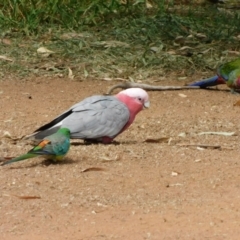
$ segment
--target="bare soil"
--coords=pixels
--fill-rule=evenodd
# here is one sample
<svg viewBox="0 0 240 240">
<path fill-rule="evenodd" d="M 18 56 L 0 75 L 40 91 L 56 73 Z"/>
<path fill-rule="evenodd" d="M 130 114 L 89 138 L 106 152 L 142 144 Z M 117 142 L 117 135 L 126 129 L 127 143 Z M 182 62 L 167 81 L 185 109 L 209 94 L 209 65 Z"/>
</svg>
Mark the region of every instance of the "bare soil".
<svg viewBox="0 0 240 240">
<path fill-rule="evenodd" d="M 52 164 L 40 158 L 31 159 L 0 168 L 0 239 L 12 240 L 27 239 L 41 240 L 46 239 L 117 239 L 121 240 L 162 239 L 240 239 L 240 135 L 239 126 L 240 106 L 233 106 L 240 96 L 231 94 L 224 85 L 219 91 L 195 90 L 149 92 L 151 103 L 150 109 L 142 111 L 129 129 L 116 138 L 117 143 L 108 145 L 97 144 L 93 145 L 84 145 L 82 141 L 74 141 L 65 162 Z M 27 141 L 13 141 L 8 134 L 13 138 L 32 133 L 38 127 L 46 123 L 75 103 L 90 95 L 103 94 L 114 82 L 88 80 L 82 81 L 71 81 L 67 79 L 36 78 L 27 80 L 10 80 L 0 82 L 0 156 L 17 156 L 33 148 Z M 203 132 L 235 132 L 232 136 L 201 134 Z M 163 85 L 181 85 L 176 81 L 163 81 L 156 83 Z M 186 146 L 187 144 L 210 145 L 210 147 Z"/>
</svg>

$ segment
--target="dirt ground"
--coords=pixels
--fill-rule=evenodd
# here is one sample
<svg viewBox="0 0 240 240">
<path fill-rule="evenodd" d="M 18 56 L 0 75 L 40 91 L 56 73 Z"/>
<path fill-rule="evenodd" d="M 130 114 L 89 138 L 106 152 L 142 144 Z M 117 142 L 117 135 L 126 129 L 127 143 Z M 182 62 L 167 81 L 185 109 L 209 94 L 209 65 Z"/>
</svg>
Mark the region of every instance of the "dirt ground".
<svg viewBox="0 0 240 240">
<path fill-rule="evenodd" d="M 0 231 L 1 239 L 11 240 L 76 239 L 92 240 L 112 239 L 127 240 L 156 239 L 239 239 L 240 233 L 240 127 L 239 120 L 240 106 L 233 106 L 240 97 L 227 91 L 190 90 L 149 92 L 151 103 L 149 110 L 142 111 L 129 129 L 115 139 L 119 144 L 101 145 L 85 145 L 81 141 L 74 141 L 66 160 L 58 164 L 50 164 L 39 157 L 0 168 Z M 0 81 L 0 156 L 14 156 L 24 153 L 33 147 L 26 141 L 15 142 L 6 137 L 9 133 L 12 138 L 32 133 L 36 128 L 46 123 L 75 103 L 90 95 L 105 93 L 115 82 L 86 80 L 82 81 L 71 81 L 66 79 L 36 78 L 37 79 Z M 235 132 L 231 136 L 200 134 L 205 132 Z M 180 85 L 178 81 L 162 81 L 154 84 L 169 85 Z M 211 145 L 207 149 L 200 145 Z M 221 89 L 227 89 L 224 85 Z"/>
</svg>

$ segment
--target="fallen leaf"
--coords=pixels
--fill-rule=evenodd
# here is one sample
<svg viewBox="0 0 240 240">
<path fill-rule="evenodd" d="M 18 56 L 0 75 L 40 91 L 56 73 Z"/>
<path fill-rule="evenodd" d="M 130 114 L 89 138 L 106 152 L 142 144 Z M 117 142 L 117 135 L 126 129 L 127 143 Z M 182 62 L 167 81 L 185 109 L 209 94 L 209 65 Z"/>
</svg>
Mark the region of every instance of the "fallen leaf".
<svg viewBox="0 0 240 240">
<path fill-rule="evenodd" d="M 2 43 L 6 45 L 11 45 L 11 41 L 12 40 L 5 38 L 1 40 Z"/>
<path fill-rule="evenodd" d="M 184 44 L 185 40 L 186 39 L 182 36 L 177 36 L 174 41 L 176 42 L 174 43 Z"/>
<path fill-rule="evenodd" d="M 41 199 L 41 197 L 39 196 L 23 196 L 15 195 L 11 195 L 20 199 L 30 200 L 33 199 Z"/>
<path fill-rule="evenodd" d="M 181 97 L 186 98 L 187 96 L 187 95 L 179 93 L 178 95 Z"/>
<path fill-rule="evenodd" d="M 193 48 L 188 46 L 184 46 L 179 49 L 181 51 L 188 49 L 193 49 Z"/>
<path fill-rule="evenodd" d="M 240 106 L 240 100 L 239 100 L 232 105 L 234 106 Z"/>
<path fill-rule="evenodd" d="M 202 132 L 197 135 L 218 135 L 227 136 L 231 136 L 236 135 L 235 132 Z"/>
<path fill-rule="evenodd" d="M 54 52 L 44 47 L 41 47 L 37 49 L 37 53 L 43 57 L 48 57 L 52 54 L 54 53 Z"/>
<path fill-rule="evenodd" d="M 222 147 L 219 145 L 213 145 L 199 144 L 177 144 L 177 146 L 188 147 L 198 147 L 202 149 L 205 148 L 214 149 L 218 149 Z"/>
<path fill-rule="evenodd" d="M 146 8 L 149 9 L 153 8 L 153 5 L 148 1 L 146 1 Z"/>
<path fill-rule="evenodd" d="M 178 186 L 183 186 L 183 184 L 179 183 L 175 183 L 177 184 L 170 184 L 169 187 Z"/>
<path fill-rule="evenodd" d="M 103 80 L 108 81 L 112 81 L 113 79 L 112 78 L 104 77 Z"/>
<path fill-rule="evenodd" d="M 151 50 L 152 51 L 156 53 L 160 52 L 162 49 L 159 47 L 152 47 L 150 48 Z"/>
<path fill-rule="evenodd" d="M 183 132 L 177 135 L 180 137 L 186 137 L 186 133 L 185 132 Z"/>
<path fill-rule="evenodd" d="M 100 41 L 94 42 L 93 41 L 92 46 L 98 47 L 102 46 L 106 48 L 110 48 L 121 47 L 129 48 L 130 46 L 129 44 L 124 42 L 112 40 L 108 40 L 110 41 Z"/>
<path fill-rule="evenodd" d="M 201 162 L 201 159 L 196 159 L 195 162 Z"/>
<path fill-rule="evenodd" d="M 237 56 L 235 55 L 239 56 L 240 54 L 240 52 L 238 51 L 230 51 L 229 49 L 228 54 L 228 55 Z"/>
<path fill-rule="evenodd" d="M 84 71 L 84 77 L 88 77 L 88 72 L 85 68 Z"/>
<path fill-rule="evenodd" d="M 73 79 L 74 77 L 72 70 L 68 67 L 68 78 Z"/>
<path fill-rule="evenodd" d="M 160 138 L 148 138 L 145 140 L 144 141 L 144 142 L 151 143 L 157 143 L 166 142 L 166 144 L 169 140 L 169 137 L 162 137 Z"/>
<path fill-rule="evenodd" d="M 80 39 L 84 37 L 84 34 L 80 33 L 70 32 L 69 33 L 65 33 L 60 36 L 60 38 L 64 40 L 73 39 Z"/>
<path fill-rule="evenodd" d="M 197 32 L 196 37 L 202 39 L 203 39 L 208 37 L 204 34 L 202 33 L 198 33 Z"/>
<path fill-rule="evenodd" d="M 103 156 L 99 157 L 102 161 L 103 162 L 117 161 L 120 159 L 118 155 L 117 155 L 113 158 L 114 157 L 110 158 L 106 156 Z"/>
<path fill-rule="evenodd" d="M 0 55 L 0 59 L 8 61 L 12 61 L 11 62 L 14 60 L 3 55 Z"/>
<path fill-rule="evenodd" d="M 214 49 L 211 48 L 209 48 L 205 50 L 200 53 L 205 54 Z"/>
<path fill-rule="evenodd" d="M 12 138 L 11 134 L 7 131 L 4 131 L 3 136 L 1 137 L 8 138 Z M 10 120 L 6 120 L 3 122 L 8 122 L 12 120 Z"/>
<path fill-rule="evenodd" d="M 91 168 L 87 168 L 81 171 L 82 172 L 96 171 L 105 171 L 105 169 L 100 167 L 89 167 Z"/>
<path fill-rule="evenodd" d="M 176 55 L 177 54 L 176 51 L 172 50 L 166 52 L 171 55 Z"/>
<path fill-rule="evenodd" d="M 177 172 L 172 172 L 171 175 L 174 176 L 178 176 L 180 174 Z"/>
<path fill-rule="evenodd" d="M 37 53 L 54 53 L 54 52 L 44 47 L 41 47 L 37 49 Z"/>
</svg>

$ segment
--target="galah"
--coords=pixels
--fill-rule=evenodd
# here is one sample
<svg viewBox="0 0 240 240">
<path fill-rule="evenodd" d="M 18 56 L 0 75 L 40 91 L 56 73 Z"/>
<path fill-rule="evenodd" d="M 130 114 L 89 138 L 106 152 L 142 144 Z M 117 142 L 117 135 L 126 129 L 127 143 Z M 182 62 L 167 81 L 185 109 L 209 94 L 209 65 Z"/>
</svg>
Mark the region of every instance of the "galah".
<svg viewBox="0 0 240 240">
<path fill-rule="evenodd" d="M 15 158 L 13 158 L 7 161 L 3 162 L 2 166 L 3 165 L 6 165 L 12 163 L 25 160 L 31 158 L 39 156 L 42 156 L 48 159 L 55 161 L 61 161 L 65 155 L 66 155 L 69 150 L 70 146 L 70 130 L 66 128 L 60 128 L 57 132 L 51 135 L 46 137 L 36 146 L 25 154 Z"/>
<path fill-rule="evenodd" d="M 71 133 L 70 139 L 83 139 L 86 141 L 108 143 L 112 142 L 114 138 L 128 128 L 133 122 L 136 116 L 143 108 L 147 108 L 150 106 L 149 97 L 146 91 L 140 88 L 130 88 L 120 92 L 114 96 L 110 96 L 98 95 L 85 98 L 85 99 L 69 108 L 69 109 L 58 116 L 50 122 L 40 127 L 32 134 L 26 137 L 29 138 L 41 139 L 46 136 L 55 132 L 61 127 L 64 127 L 69 129 Z"/>
<path fill-rule="evenodd" d="M 211 86 L 215 86 L 221 84 L 226 84 L 230 88 L 232 93 L 237 92 L 239 92 L 240 88 L 240 58 L 238 58 L 230 62 L 220 65 L 217 71 L 217 75 L 214 76 L 210 78 L 188 84 L 188 86 L 198 86 L 201 88 L 206 88 Z"/>
</svg>

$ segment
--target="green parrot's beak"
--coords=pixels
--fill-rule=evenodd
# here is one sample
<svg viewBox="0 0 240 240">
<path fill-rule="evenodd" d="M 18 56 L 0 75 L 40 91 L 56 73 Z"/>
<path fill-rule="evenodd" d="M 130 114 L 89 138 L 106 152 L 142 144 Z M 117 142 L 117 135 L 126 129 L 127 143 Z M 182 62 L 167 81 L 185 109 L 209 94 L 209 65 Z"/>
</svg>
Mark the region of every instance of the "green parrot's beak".
<svg viewBox="0 0 240 240">
<path fill-rule="evenodd" d="M 150 101 L 148 101 L 144 103 L 144 108 L 149 108 L 150 106 Z"/>
</svg>

